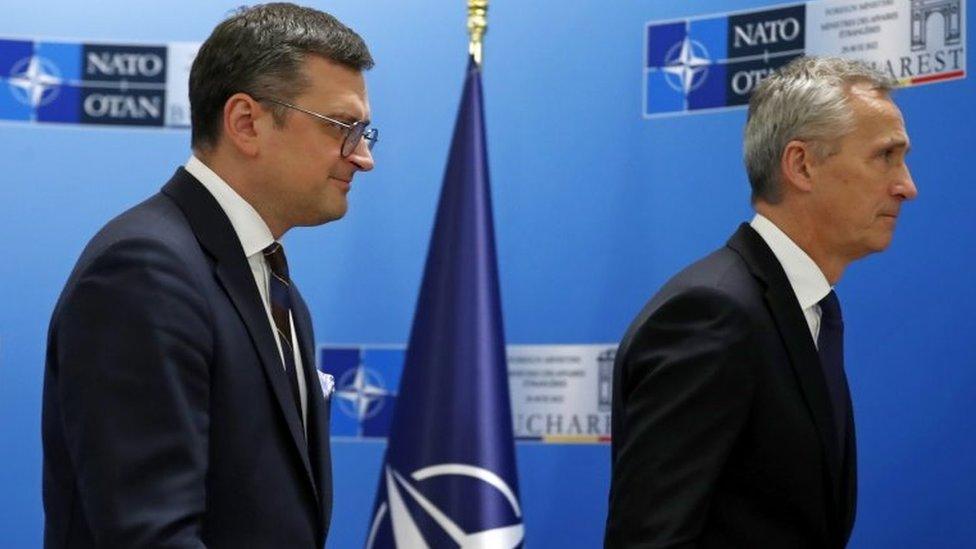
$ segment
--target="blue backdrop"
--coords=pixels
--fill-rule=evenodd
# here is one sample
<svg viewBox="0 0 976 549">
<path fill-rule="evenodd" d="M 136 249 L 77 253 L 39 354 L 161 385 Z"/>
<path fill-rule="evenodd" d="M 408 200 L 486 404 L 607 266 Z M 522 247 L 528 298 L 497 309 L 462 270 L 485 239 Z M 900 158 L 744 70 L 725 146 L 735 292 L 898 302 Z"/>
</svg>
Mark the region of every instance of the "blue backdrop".
<svg viewBox="0 0 976 549">
<path fill-rule="evenodd" d="M 745 0 L 646 0 L 620 3 L 536 1 L 491 3 L 484 75 L 485 105 L 507 343 L 585 343 L 617 340 L 642 303 L 677 269 L 724 242 L 738 222 L 749 218 L 748 187 L 740 159 L 744 110 L 650 120 L 640 118 L 644 22 L 766 6 L 773 3 Z M 963 547 L 976 540 L 976 421 L 975 292 L 973 283 L 976 187 L 964 167 L 973 156 L 976 84 L 970 79 L 903 90 L 898 95 L 914 145 L 909 162 L 921 195 L 904 209 L 892 249 L 849 268 L 839 288 L 845 300 L 849 373 L 858 422 L 860 473 L 859 515 L 851 547 Z M 286 236 L 293 272 L 312 310 L 318 342 L 403 343 L 409 331 L 466 63 L 465 2 L 338 1 L 309 3 L 333 13 L 365 36 L 378 62 L 368 77 L 374 122 L 382 131 L 375 172 L 356 178 L 346 219 L 321 228 L 297 230 Z M 155 191 L 188 156 L 189 131 L 8 124 L 0 124 L 0 232 L 6 235 L 0 278 L 0 547 L 39 547 L 42 539 L 40 400 L 47 321 L 58 293 L 83 244 L 107 219 Z M 597 547 L 601 540 L 609 475 L 609 446 L 521 444 L 516 448 L 529 547 Z M 0 36 L 142 43 L 199 42 L 237 1 L 79 2 L 61 1 L 7 3 L 0 17 Z M 336 503 L 329 547 L 358 547 L 365 540 L 383 443 L 334 443 Z"/>
</svg>

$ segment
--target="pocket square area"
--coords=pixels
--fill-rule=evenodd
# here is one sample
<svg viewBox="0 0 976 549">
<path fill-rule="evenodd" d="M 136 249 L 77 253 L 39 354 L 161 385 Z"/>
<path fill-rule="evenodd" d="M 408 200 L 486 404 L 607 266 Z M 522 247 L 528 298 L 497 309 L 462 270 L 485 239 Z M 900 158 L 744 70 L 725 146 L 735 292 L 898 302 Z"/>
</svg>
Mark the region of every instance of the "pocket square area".
<svg viewBox="0 0 976 549">
<path fill-rule="evenodd" d="M 318 375 L 323 395 L 325 399 L 329 399 L 334 391 L 335 387 L 335 380 L 333 375 L 318 371 Z"/>
</svg>

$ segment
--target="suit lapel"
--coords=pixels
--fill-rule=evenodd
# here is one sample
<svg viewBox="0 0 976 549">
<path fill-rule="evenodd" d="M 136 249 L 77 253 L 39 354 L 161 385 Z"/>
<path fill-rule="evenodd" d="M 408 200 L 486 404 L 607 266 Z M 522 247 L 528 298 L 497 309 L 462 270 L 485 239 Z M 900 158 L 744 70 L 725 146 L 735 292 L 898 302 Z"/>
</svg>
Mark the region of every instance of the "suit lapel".
<svg viewBox="0 0 976 549">
<path fill-rule="evenodd" d="M 267 315 L 239 240 L 223 210 L 204 186 L 181 167 L 161 191 L 172 198 L 184 212 L 201 246 L 216 260 L 215 273 L 241 317 L 250 335 L 273 391 L 305 470 L 313 492 L 317 492 L 308 454 L 301 420 L 295 407 L 268 320 Z"/>
<path fill-rule="evenodd" d="M 857 460 L 855 427 L 853 416 L 853 407 L 849 404 L 848 408 L 847 443 L 847 450 L 845 457 L 843 472 L 844 476 L 844 482 L 842 485 L 843 509 L 842 523 L 845 543 L 849 538 L 855 521 L 857 493 Z"/>
<path fill-rule="evenodd" d="M 332 494 L 331 471 L 331 459 L 329 439 L 330 402 L 324 398 L 319 379 L 314 352 L 314 339 L 308 310 L 293 281 L 291 288 L 294 319 L 307 387 L 308 403 L 307 419 L 308 445 L 313 468 L 317 480 L 323 519 L 324 532 L 328 531 L 331 513 Z"/>
<path fill-rule="evenodd" d="M 765 284 L 765 300 L 778 328 L 805 401 L 821 440 L 833 487 L 837 486 L 841 478 L 841 461 L 828 393 L 818 354 L 799 303 L 782 267 L 770 249 L 758 234 L 748 224 L 743 224 L 728 242 L 729 247 L 736 251 L 746 262 L 751 272 Z M 831 491 L 837 504 L 838 491 L 835 487 Z"/>
</svg>

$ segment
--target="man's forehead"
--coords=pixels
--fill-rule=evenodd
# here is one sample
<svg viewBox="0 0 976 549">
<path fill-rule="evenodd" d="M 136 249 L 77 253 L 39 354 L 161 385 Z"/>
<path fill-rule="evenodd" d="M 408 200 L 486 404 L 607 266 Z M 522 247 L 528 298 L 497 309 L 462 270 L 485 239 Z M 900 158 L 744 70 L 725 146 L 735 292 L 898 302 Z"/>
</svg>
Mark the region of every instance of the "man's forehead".
<svg viewBox="0 0 976 549">
<path fill-rule="evenodd" d="M 876 98 L 889 98 L 889 92 L 879 88 L 871 82 L 863 81 L 856 81 L 849 84 L 847 90 L 850 95 L 865 99 Z"/>
<path fill-rule="evenodd" d="M 317 108 L 328 110 L 329 114 L 353 116 L 358 119 L 368 118 L 369 114 L 368 96 L 364 76 L 361 72 L 322 57 L 312 55 L 306 62 L 303 70 L 309 84 L 308 88 L 303 95 L 315 102 Z"/>
<path fill-rule="evenodd" d="M 901 112 L 887 91 L 867 87 L 857 88 L 852 87 L 850 91 L 850 104 L 857 119 L 871 123 L 878 123 L 887 122 L 899 126 L 904 130 L 904 120 Z"/>
</svg>

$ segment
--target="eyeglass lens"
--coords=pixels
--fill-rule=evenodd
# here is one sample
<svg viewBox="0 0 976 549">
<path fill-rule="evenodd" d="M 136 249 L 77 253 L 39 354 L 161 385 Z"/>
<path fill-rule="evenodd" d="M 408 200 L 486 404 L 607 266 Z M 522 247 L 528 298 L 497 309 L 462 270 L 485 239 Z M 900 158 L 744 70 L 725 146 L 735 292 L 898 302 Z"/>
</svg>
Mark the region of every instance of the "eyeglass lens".
<svg viewBox="0 0 976 549">
<path fill-rule="evenodd" d="M 349 156 L 355 149 L 361 137 L 362 133 L 360 125 L 356 124 L 349 128 L 342 144 L 341 153 L 343 157 Z"/>
<path fill-rule="evenodd" d="M 368 149 L 372 150 L 375 139 L 375 129 L 368 132 L 365 124 L 356 122 L 350 127 L 343 143 L 341 152 L 343 157 L 347 157 L 353 153 L 366 134 L 366 142 Z"/>
</svg>

